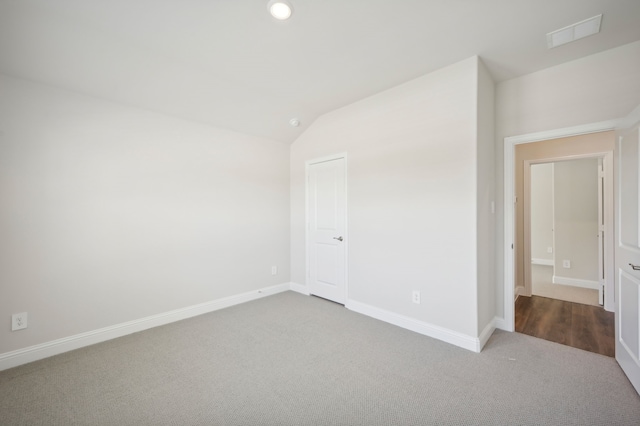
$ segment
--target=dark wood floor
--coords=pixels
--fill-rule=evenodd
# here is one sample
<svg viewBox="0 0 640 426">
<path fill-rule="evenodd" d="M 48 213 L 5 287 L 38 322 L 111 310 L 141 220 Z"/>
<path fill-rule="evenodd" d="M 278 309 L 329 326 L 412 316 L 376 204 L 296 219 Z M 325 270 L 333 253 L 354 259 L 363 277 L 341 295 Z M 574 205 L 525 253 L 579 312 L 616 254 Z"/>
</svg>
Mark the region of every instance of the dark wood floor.
<svg viewBox="0 0 640 426">
<path fill-rule="evenodd" d="M 517 332 L 593 352 L 613 357 L 615 348 L 614 313 L 605 311 L 602 307 L 586 305 L 537 296 L 526 297 L 521 296 L 516 300 L 515 313 L 515 327 Z"/>
</svg>

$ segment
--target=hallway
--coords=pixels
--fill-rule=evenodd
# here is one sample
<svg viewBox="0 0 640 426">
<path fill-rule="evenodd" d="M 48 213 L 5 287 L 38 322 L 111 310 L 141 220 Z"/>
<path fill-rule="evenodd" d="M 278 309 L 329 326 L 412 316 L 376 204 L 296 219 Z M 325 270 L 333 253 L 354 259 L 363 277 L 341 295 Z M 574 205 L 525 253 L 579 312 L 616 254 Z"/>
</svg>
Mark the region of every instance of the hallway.
<svg viewBox="0 0 640 426">
<path fill-rule="evenodd" d="M 599 306 L 598 295 L 598 290 L 591 289 L 553 283 L 553 266 L 531 264 L 532 288 L 532 294 L 538 296 L 554 299 L 556 299 L 588 305 Z"/>
</svg>

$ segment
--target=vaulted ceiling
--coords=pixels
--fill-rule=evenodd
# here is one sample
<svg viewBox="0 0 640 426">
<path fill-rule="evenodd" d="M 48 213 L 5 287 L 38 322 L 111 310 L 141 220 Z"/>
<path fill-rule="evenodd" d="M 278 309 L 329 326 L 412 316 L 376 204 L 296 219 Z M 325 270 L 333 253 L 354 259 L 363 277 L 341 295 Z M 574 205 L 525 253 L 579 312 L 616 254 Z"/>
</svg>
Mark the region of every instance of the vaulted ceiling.
<svg viewBox="0 0 640 426">
<path fill-rule="evenodd" d="M 474 55 L 480 56 L 498 82 L 640 40 L 640 0 L 289 0 L 295 11 L 290 21 L 278 22 L 268 14 L 266 0 L 0 0 L 0 73 L 47 84 L 228 129 L 290 143 L 320 115 L 399 84 Z M 546 33 L 583 20 L 603 13 L 601 33 L 554 49 L 547 49 Z M 290 127 L 290 118 L 299 118 L 301 127 Z"/>
</svg>

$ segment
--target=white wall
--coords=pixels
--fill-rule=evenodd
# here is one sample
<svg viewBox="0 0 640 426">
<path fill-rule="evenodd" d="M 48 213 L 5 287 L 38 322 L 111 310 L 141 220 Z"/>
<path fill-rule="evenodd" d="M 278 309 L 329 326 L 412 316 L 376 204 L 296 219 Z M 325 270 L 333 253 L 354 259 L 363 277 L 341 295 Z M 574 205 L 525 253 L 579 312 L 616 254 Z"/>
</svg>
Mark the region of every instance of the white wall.
<svg viewBox="0 0 640 426">
<path fill-rule="evenodd" d="M 531 259 L 553 262 L 554 253 L 548 253 L 548 247 L 553 248 L 553 163 L 531 164 L 531 176 L 530 183 L 531 187 L 530 196 L 531 204 L 530 227 Z"/>
<path fill-rule="evenodd" d="M 598 276 L 598 159 L 585 159 L 557 162 L 554 167 L 554 198 L 555 212 L 554 216 L 555 242 L 555 265 L 554 276 L 558 277 L 590 281 L 597 286 Z M 568 269 L 563 267 L 562 260 L 570 260 L 572 266 Z"/>
<path fill-rule="evenodd" d="M 499 83 L 496 88 L 496 169 L 497 225 L 496 229 L 497 253 L 497 316 L 504 316 L 504 268 L 503 261 L 504 257 L 503 164 L 503 143 L 505 137 L 562 128 L 620 118 L 631 112 L 640 102 L 640 41 L 514 79 Z"/>
<path fill-rule="evenodd" d="M 495 319 L 495 299 L 496 295 L 495 280 L 495 207 L 494 203 L 495 197 L 495 152 L 494 148 L 495 130 L 495 85 L 488 71 L 480 60 L 478 65 L 477 116 L 477 230 L 478 235 L 477 246 L 477 269 L 478 291 L 477 295 L 478 317 L 478 335 Z"/>
<path fill-rule="evenodd" d="M 288 145 L 223 130 L 19 80 L 0 75 L 0 316 L 0 354 L 6 352 L 112 325 L 289 281 L 289 212 Z M 29 329 L 9 332 L 9 315 L 25 311 L 29 314 Z M 278 265 L 280 274 L 272 277 L 270 265 Z"/>
<path fill-rule="evenodd" d="M 305 194 L 304 161 L 342 152 L 348 152 L 348 224 L 349 254 L 348 299 L 379 309 L 470 336 L 477 336 L 477 176 L 476 142 L 478 59 L 471 58 L 322 116 L 291 145 L 291 280 L 305 285 Z M 421 290 L 421 305 L 411 303 L 411 290 Z"/>
</svg>

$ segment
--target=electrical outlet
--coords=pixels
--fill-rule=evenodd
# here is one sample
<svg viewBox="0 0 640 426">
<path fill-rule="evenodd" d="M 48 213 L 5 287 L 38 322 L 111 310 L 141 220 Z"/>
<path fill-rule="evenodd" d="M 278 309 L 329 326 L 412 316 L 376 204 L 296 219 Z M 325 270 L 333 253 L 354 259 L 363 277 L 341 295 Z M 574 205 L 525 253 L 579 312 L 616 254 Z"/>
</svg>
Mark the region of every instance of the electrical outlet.
<svg viewBox="0 0 640 426">
<path fill-rule="evenodd" d="M 412 295 L 412 299 L 413 303 L 418 304 L 420 304 L 420 291 L 413 291 Z"/>
<path fill-rule="evenodd" d="M 275 265 L 271 267 L 271 273 L 272 275 L 276 275 L 277 273 L 277 265 L 276 267 Z"/>
<path fill-rule="evenodd" d="M 563 260 L 562 264 L 563 268 L 569 269 L 571 268 L 571 264 L 570 260 Z"/>
<path fill-rule="evenodd" d="M 552 252 L 553 254 L 553 248 L 551 247 L 547 247 L 547 253 L 551 254 Z"/>
<path fill-rule="evenodd" d="M 24 329 L 26 329 L 28 324 L 28 319 L 27 312 L 22 312 L 24 313 L 13 314 L 12 317 L 12 326 L 11 330 L 14 331 Z"/>
</svg>

